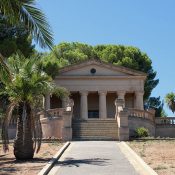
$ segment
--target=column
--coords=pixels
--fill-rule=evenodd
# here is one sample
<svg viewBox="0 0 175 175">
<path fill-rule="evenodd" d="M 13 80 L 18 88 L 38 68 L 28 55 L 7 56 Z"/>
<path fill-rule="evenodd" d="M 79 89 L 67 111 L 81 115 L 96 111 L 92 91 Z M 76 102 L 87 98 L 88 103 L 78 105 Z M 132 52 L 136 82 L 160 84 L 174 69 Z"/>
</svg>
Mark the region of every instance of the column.
<svg viewBox="0 0 175 175">
<path fill-rule="evenodd" d="M 67 106 L 67 102 L 68 104 L 69 97 L 66 97 L 62 98 L 62 108 L 66 108 Z"/>
<path fill-rule="evenodd" d="M 44 105 L 45 109 L 46 110 L 50 109 L 50 94 L 46 94 L 45 97 Z"/>
<path fill-rule="evenodd" d="M 118 99 L 122 99 L 124 102 L 124 106 L 122 107 L 125 107 L 125 96 L 126 92 L 124 91 L 117 91 Z"/>
<path fill-rule="evenodd" d="M 80 101 L 80 117 L 86 120 L 88 119 L 88 100 L 87 102 L 88 98 L 87 100 L 88 92 L 86 91 L 80 91 L 81 98 Z"/>
<path fill-rule="evenodd" d="M 102 119 L 106 119 L 107 117 L 107 113 L 106 100 L 106 96 L 107 92 L 103 91 L 99 91 L 99 117 Z"/>
<path fill-rule="evenodd" d="M 143 106 L 143 98 L 144 92 L 140 92 L 139 91 L 135 92 L 135 108 L 138 109 L 143 110 L 144 109 Z"/>
</svg>

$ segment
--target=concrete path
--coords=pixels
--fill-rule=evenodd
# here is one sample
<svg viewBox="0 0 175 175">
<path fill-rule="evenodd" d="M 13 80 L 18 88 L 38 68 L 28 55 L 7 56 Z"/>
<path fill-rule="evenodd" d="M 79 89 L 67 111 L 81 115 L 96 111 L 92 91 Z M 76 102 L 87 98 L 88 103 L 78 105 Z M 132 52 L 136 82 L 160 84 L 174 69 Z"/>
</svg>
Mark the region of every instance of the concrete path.
<svg viewBox="0 0 175 175">
<path fill-rule="evenodd" d="M 120 150 L 118 146 L 116 141 L 80 141 L 76 142 L 72 142 L 71 144 L 62 156 L 61 158 L 53 168 L 50 172 L 49 175 L 138 175 L 138 174 L 121 151 Z"/>
</svg>

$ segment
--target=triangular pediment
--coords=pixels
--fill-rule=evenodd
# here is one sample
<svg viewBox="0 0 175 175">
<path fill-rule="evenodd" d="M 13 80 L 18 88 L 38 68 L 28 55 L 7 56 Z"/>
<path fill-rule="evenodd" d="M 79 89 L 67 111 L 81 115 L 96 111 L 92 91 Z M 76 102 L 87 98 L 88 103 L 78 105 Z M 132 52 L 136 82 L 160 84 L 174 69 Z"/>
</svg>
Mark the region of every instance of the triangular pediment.
<svg viewBox="0 0 175 175">
<path fill-rule="evenodd" d="M 116 66 L 112 64 L 107 63 L 97 60 L 96 60 L 92 59 L 94 60 L 89 60 L 82 62 L 78 64 L 73 65 L 62 68 L 59 73 L 62 76 L 93 76 L 91 75 L 98 76 L 145 76 L 146 78 L 146 74 L 142 72 L 137 71 L 120 66 Z"/>
</svg>

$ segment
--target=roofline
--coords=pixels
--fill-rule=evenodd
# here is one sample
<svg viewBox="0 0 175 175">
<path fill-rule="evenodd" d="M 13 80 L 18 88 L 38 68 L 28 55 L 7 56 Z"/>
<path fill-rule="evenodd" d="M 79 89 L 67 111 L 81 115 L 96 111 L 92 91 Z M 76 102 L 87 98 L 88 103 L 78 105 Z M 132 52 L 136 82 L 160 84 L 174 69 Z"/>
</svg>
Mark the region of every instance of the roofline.
<svg viewBox="0 0 175 175">
<path fill-rule="evenodd" d="M 114 65 L 112 63 L 108 63 L 98 59 L 99 60 L 95 59 L 90 59 L 86 60 L 80 61 L 71 65 L 66 66 L 60 69 L 59 72 L 60 73 L 66 72 L 72 70 L 73 70 L 82 65 L 84 68 L 86 65 L 83 66 L 83 64 L 88 63 L 89 61 L 89 63 L 93 62 L 97 64 L 97 65 L 101 64 L 104 68 L 105 67 L 116 69 L 118 70 L 118 69 L 122 72 L 127 73 L 131 75 L 140 76 L 145 76 L 146 78 L 147 74 L 146 73 L 132 69 L 122 66 Z"/>
</svg>

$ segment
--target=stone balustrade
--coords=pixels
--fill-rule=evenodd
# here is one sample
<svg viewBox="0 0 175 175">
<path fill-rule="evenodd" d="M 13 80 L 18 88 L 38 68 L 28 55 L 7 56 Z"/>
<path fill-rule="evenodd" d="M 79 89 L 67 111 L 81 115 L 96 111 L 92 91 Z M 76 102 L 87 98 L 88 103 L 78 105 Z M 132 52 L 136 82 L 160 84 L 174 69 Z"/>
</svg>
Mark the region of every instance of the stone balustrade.
<svg viewBox="0 0 175 175">
<path fill-rule="evenodd" d="M 56 117 L 57 118 L 61 118 L 63 113 L 65 110 L 64 108 L 56 108 L 52 109 L 49 109 L 44 112 L 41 112 L 40 114 L 40 118 L 44 118 L 48 117 L 51 118 L 49 117 L 54 118 Z"/>
<path fill-rule="evenodd" d="M 129 116 L 132 117 L 137 117 L 147 119 L 153 122 L 155 122 L 155 114 L 152 112 L 143 110 L 130 108 L 129 111 Z"/>
<path fill-rule="evenodd" d="M 158 117 L 160 118 L 156 118 L 155 121 L 156 125 L 174 125 L 175 127 L 175 117 Z"/>
</svg>

